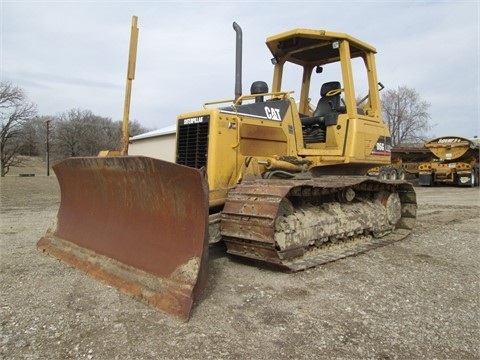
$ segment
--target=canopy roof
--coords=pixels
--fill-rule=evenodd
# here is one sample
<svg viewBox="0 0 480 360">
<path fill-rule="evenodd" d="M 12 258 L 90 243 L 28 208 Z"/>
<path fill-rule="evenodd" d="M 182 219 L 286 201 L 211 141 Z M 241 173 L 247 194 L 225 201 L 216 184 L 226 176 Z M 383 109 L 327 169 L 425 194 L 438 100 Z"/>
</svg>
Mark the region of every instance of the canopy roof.
<svg viewBox="0 0 480 360">
<path fill-rule="evenodd" d="M 323 30 L 295 29 L 276 35 L 267 38 L 266 43 L 273 56 L 279 60 L 291 62 L 302 66 L 309 65 L 314 66 L 326 64 L 339 61 L 339 51 L 334 45 L 335 41 L 347 40 L 350 46 L 351 58 L 359 57 L 368 52 L 376 53 L 376 49 L 372 46 L 347 34 Z"/>
</svg>

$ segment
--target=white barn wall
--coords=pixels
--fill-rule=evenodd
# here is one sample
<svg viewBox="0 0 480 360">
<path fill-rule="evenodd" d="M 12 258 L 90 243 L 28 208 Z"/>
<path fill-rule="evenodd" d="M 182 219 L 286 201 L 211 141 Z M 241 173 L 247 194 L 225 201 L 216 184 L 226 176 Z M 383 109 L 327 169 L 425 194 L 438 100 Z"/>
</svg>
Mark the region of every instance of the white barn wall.
<svg viewBox="0 0 480 360">
<path fill-rule="evenodd" d="M 174 162 L 175 156 L 176 133 L 171 133 L 158 136 L 142 138 L 137 140 L 131 139 L 128 151 L 129 155 L 139 155 L 146 156 L 163 160 Z"/>
</svg>

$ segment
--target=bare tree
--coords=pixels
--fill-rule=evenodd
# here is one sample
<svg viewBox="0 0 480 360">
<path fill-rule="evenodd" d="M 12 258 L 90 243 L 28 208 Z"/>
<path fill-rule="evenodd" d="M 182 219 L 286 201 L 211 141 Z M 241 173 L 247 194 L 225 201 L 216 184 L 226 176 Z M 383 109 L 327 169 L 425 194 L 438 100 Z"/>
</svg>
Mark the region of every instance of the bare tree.
<svg viewBox="0 0 480 360">
<path fill-rule="evenodd" d="M 145 133 L 152 130 L 142 126 L 138 120 L 131 120 L 133 121 L 129 121 L 129 126 L 128 124 L 129 132 L 129 137 L 130 137 Z M 115 140 L 118 141 L 118 139 L 121 139 L 122 125 L 122 121 L 118 121 L 114 123 L 114 125 L 117 129 L 117 137 L 119 137 Z"/>
<path fill-rule="evenodd" d="M 51 117 L 45 116 L 36 116 L 36 117 L 27 122 L 22 125 L 22 135 L 21 133 L 22 141 L 21 150 L 20 154 L 27 156 L 42 156 L 46 154 L 46 142 L 47 126 L 47 122 L 51 120 Z"/>
<path fill-rule="evenodd" d="M 54 131 L 53 140 L 55 148 L 55 152 L 60 158 L 82 156 L 89 156 L 96 155 L 99 146 L 98 141 L 99 134 L 98 133 L 99 127 L 96 123 L 97 118 L 90 110 L 73 109 L 61 114 L 56 120 L 54 124 Z"/>
<path fill-rule="evenodd" d="M 18 156 L 20 153 L 22 146 L 21 136 L 22 132 L 22 126 L 36 115 L 37 111 L 36 105 L 28 101 L 24 91 L 20 88 L 8 82 L 0 82 L 0 120 L 1 124 L 0 133 L 0 176 L 3 177 L 8 173 L 11 166 L 19 165 L 22 161 Z"/>
<path fill-rule="evenodd" d="M 72 109 L 56 117 L 53 126 L 53 153 L 56 160 L 63 159 L 67 157 L 88 156 L 95 156 L 102 150 L 120 150 L 121 140 L 122 122 L 114 122 L 109 118 L 97 116 L 89 110 Z M 133 135 L 147 131 L 136 121 L 130 122 L 130 134 Z"/>
<path fill-rule="evenodd" d="M 430 116 L 428 112 L 430 104 L 420 98 L 419 94 L 413 89 L 403 86 L 399 86 L 397 90 L 386 90 L 382 95 L 382 110 L 385 121 L 389 127 L 391 134 L 393 146 L 412 143 L 422 142 L 426 141 L 426 134 L 432 127 L 429 122 Z"/>
</svg>

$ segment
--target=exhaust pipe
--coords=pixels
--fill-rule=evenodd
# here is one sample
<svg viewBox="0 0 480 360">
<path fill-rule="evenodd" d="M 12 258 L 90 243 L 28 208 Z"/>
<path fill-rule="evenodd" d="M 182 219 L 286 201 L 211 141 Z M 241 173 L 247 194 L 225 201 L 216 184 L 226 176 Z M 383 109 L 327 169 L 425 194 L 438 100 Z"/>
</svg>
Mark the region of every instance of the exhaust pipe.
<svg viewBox="0 0 480 360">
<path fill-rule="evenodd" d="M 236 55 L 235 78 L 235 102 L 242 94 L 242 30 L 240 26 L 235 22 L 233 22 L 233 27 L 236 33 Z"/>
</svg>

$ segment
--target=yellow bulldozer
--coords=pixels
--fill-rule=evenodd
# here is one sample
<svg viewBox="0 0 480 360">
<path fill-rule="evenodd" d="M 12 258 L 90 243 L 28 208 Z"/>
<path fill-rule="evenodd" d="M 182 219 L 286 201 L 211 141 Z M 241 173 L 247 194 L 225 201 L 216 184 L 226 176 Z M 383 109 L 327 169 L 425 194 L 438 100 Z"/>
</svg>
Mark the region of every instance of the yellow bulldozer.
<svg viewBox="0 0 480 360">
<path fill-rule="evenodd" d="M 370 167 L 390 164 L 390 154 L 385 148 L 391 134 L 382 119 L 375 61 L 376 48 L 347 34 L 323 30 L 295 29 L 266 38 L 266 44 L 272 55 L 273 79 L 270 90 L 265 81 L 254 81 L 249 94 L 242 94 L 242 30 L 238 24 L 232 23 L 236 34 L 235 98 L 205 103 L 201 110 L 179 114 L 177 121 L 176 162 L 172 163 L 147 157 L 131 156 L 69 158 L 54 166 L 61 190 L 61 201 L 56 222 L 38 242 L 38 248 L 143 301 L 184 320 L 188 319 L 192 306 L 206 284 L 209 244 L 224 241 L 228 253 L 289 271 L 298 271 L 373 249 L 403 239 L 411 233 L 416 217 L 416 195 L 412 185 L 402 180 L 379 180 L 363 176 Z M 300 94 L 283 90 L 283 79 L 291 78 L 295 73 Z M 317 106 L 312 106 L 310 97 L 319 98 Z M 356 103 L 361 94 L 365 95 L 362 103 Z"/>
</svg>

